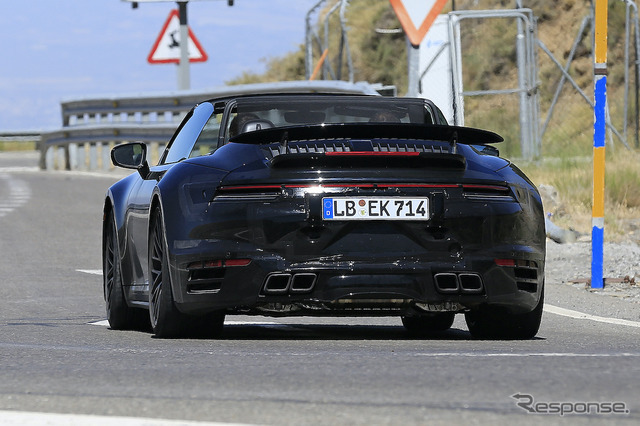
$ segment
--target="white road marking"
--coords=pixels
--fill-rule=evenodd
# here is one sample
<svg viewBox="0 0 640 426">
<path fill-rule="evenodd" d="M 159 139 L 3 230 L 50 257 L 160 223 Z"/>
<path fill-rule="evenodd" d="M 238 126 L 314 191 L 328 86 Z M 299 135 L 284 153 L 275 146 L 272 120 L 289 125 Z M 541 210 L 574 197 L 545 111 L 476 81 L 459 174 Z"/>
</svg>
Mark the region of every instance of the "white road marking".
<svg viewBox="0 0 640 426">
<path fill-rule="evenodd" d="M 37 167 L 13 167 L 10 166 L 6 167 L 0 167 L 0 172 L 7 173 L 11 173 L 30 172 L 39 172 L 41 168 Z"/>
<path fill-rule="evenodd" d="M 16 209 L 28 202 L 31 197 L 31 191 L 27 183 L 8 174 L 4 173 L 0 173 L 0 184 L 3 180 L 9 188 L 9 194 L 7 199 L 0 200 L 0 217 L 3 217 L 11 213 Z"/>
<path fill-rule="evenodd" d="M 640 357 L 640 353 L 543 353 L 545 352 L 539 353 L 534 352 L 530 353 L 495 353 L 461 352 L 442 352 L 438 353 L 416 353 L 415 356 L 434 357 L 449 357 L 496 358 L 509 358 L 532 357 L 571 357 L 585 358 L 616 357 Z"/>
<path fill-rule="evenodd" d="M 640 328 L 640 322 L 633 321 L 621 319 L 597 316 L 584 313 L 555 306 L 551 305 L 544 305 L 544 311 L 550 313 L 576 319 L 582 319 L 611 324 L 629 326 L 633 327 Z"/>
<path fill-rule="evenodd" d="M 286 324 L 282 324 L 275 322 L 271 322 L 263 321 L 265 322 L 255 321 L 236 321 L 228 320 L 223 324 L 228 325 L 233 325 L 235 326 L 240 325 L 269 326 L 273 327 L 274 326 L 279 326 L 291 328 L 293 327 Z M 89 322 L 88 325 L 92 325 L 109 327 L 109 323 L 108 320 L 100 320 L 98 321 Z"/>
<path fill-rule="evenodd" d="M 78 269 L 75 271 L 93 275 L 98 275 L 102 276 L 103 272 L 102 269 L 94 269 L 96 270 L 90 269 Z"/>
<path fill-rule="evenodd" d="M 254 325 L 263 326 L 281 326 L 285 327 L 292 328 L 292 326 L 275 322 L 271 322 L 265 321 L 264 322 L 258 321 L 241 321 L 225 320 L 224 324 L 227 325 Z"/>
<path fill-rule="evenodd" d="M 59 426 L 82 426 L 86 425 L 99 426 L 242 426 L 238 423 L 204 422 L 179 420 L 170 420 L 146 418 L 87 415 L 46 413 L 23 412 L 17 411 L 0 411 L 0 426 L 19 426 L 36 425 Z"/>
</svg>

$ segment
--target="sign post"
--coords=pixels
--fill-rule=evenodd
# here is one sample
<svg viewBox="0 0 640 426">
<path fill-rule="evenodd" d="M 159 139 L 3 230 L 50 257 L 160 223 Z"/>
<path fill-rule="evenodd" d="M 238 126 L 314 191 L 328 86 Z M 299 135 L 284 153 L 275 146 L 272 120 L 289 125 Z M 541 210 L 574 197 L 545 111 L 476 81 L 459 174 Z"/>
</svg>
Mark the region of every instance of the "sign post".
<svg viewBox="0 0 640 426">
<path fill-rule="evenodd" d="M 595 35 L 594 58 L 594 132 L 593 155 L 593 188 L 592 223 L 592 253 L 591 276 L 591 287 L 599 289 L 604 288 L 603 271 L 604 221 L 605 153 L 605 142 L 607 95 L 607 38 L 608 0 L 595 0 Z"/>
<path fill-rule="evenodd" d="M 174 63 L 178 64 L 178 86 L 180 90 L 184 90 L 189 89 L 190 83 L 189 66 L 190 62 L 205 62 L 208 58 L 206 53 L 186 23 L 186 2 L 179 2 L 180 10 L 172 10 L 167 19 L 147 58 L 149 63 L 153 64 L 166 63 Z"/>
<path fill-rule="evenodd" d="M 122 0 L 122 1 L 131 3 L 134 9 L 138 7 L 138 3 L 176 2 L 179 9 L 171 13 L 161 32 L 148 57 L 149 63 L 169 63 L 174 62 L 178 64 L 178 89 L 187 91 L 190 87 L 190 62 L 202 62 L 208 59 L 206 54 L 188 27 L 187 14 L 187 5 L 188 1 L 198 1 L 196 0 Z M 176 38 L 174 33 L 167 33 L 167 29 L 174 14 L 178 18 L 179 24 L 179 30 L 175 32 L 179 35 L 179 40 Z M 175 47 L 179 47 L 179 55 L 175 57 L 166 54 L 166 47 L 170 50 Z M 167 35 L 171 38 L 171 43 L 161 47 L 161 42 L 165 39 Z M 192 47 L 194 44 L 200 56 L 192 56 Z M 234 0 L 227 0 L 228 6 L 233 6 Z"/>
<path fill-rule="evenodd" d="M 188 41 L 189 37 L 188 33 L 187 12 L 187 2 L 178 2 L 179 10 L 180 36 L 180 59 L 178 69 L 178 90 L 188 90 L 190 87 L 190 68 L 188 46 Z"/>
<path fill-rule="evenodd" d="M 408 39 L 408 89 L 407 96 L 412 97 L 416 97 L 419 92 L 419 46 L 431 26 L 446 4 L 447 0 L 390 0 L 390 3 L 398 18 Z"/>
</svg>

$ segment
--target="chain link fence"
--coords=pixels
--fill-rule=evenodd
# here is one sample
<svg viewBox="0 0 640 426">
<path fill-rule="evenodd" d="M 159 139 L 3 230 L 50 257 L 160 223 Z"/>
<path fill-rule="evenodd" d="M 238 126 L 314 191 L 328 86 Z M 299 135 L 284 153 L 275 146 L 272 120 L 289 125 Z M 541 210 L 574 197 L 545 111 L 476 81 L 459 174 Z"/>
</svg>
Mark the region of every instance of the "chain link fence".
<svg viewBox="0 0 640 426">
<path fill-rule="evenodd" d="M 513 2 L 501 2 L 504 7 L 524 7 L 532 9 L 537 19 L 537 41 L 538 83 L 536 89 L 539 97 L 540 119 L 540 134 L 543 157 L 590 156 L 593 143 L 593 3 L 587 0 L 561 1 L 524 0 Z M 611 0 L 609 5 L 608 63 L 609 67 L 608 112 L 608 146 L 612 149 L 638 148 L 637 44 L 638 14 L 634 2 L 629 0 Z M 513 20 L 483 19 L 461 27 L 462 62 L 465 91 L 497 91 L 512 87 L 517 83 L 516 48 L 517 23 Z M 465 99 L 465 125 L 488 128 L 505 136 L 506 141 L 519 141 L 519 96 L 515 94 L 492 94 Z M 456 1 L 456 10 L 476 10 L 495 9 L 496 1 L 482 0 Z M 522 157 L 520 144 L 507 142 L 500 149 L 508 157 Z"/>
</svg>

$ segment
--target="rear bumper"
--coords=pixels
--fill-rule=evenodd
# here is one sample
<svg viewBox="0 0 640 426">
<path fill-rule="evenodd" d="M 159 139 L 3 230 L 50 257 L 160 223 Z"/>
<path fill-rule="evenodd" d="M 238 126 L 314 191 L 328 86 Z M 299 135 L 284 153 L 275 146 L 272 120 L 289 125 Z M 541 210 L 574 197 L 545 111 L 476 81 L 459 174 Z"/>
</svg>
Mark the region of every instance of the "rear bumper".
<svg viewBox="0 0 640 426">
<path fill-rule="evenodd" d="M 513 313 L 530 312 L 538 304 L 544 280 L 545 238 L 542 208 L 526 191 L 521 191 L 522 204 L 507 189 L 500 189 L 497 194 L 478 192 L 474 185 L 443 188 L 364 188 L 336 189 L 331 194 L 350 194 L 384 196 L 429 197 L 430 215 L 428 221 L 324 221 L 322 215 L 322 195 L 289 187 L 267 194 L 242 191 L 215 198 L 200 215 L 190 215 L 183 225 L 167 231 L 174 297 L 180 311 L 193 314 L 222 310 L 229 312 L 277 315 L 399 315 L 425 311 L 464 311 L 488 305 L 503 307 Z"/>
<path fill-rule="evenodd" d="M 535 252 L 510 250 L 492 255 L 469 255 L 463 258 L 455 257 L 448 261 L 423 258 L 359 260 L 329 259 L 309 259 L 290 262 L 277 255 L 260 255 L 238 252 L 233 254 L 235 259 L 248 259 L 249 263 L 243 266 L 225 265 L 224 261 L 205 268 L 203 259 L 219 257 L 222 253 L 212 253 L 208 256 L 177 255 L 171 263 L 174 295 L 178 308 L 185 313 L 196 314 L 222 310 L 232 313 L 257 314 L 280 316 L 295 315 L 361 316 L 382 315 L 403 315 L 424 312 L 450 311 L 459 312 L 479 308 L 485 305 L 499 306 L 513 313 L 529 312 L 537 305 L 544 281 L 544 255 Z M 498 265 L 494 259 L 505 257 L 505 252 L 515 261 L 513 265 Z"/>
</svg>

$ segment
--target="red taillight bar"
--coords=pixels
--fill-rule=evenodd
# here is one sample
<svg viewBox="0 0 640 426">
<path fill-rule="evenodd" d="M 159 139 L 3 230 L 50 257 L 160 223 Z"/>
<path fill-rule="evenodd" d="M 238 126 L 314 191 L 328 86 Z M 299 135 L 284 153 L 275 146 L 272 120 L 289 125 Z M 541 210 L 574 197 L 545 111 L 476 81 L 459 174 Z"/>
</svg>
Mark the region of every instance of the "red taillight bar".
<svg viewBox="0 0 640 426">
<path fill-rule="evenodd" d="M 329 156 L 405 156 L 409 157 L 418 156 L 421 154 L 418 152 L 395 152 L 373 151 L 333 151 L 331 152 L 325 152 L 324 155 Z"/>
<path fill-rule="evenodd" d="M 218 189 L 221 191 L 256 190 L 281 189 L 291 189 L 316 187 L 325 188 L 458 188 L 462 185 L 456 184 L 325 184 L 321 185 L 313 184 L 286 184 L 282 185 L 253 185 L 223 186 Z M 502 187 L 491 187 L 487 186 L 486 189 L 495 188 L 500 188 Z"/>
<path fill-rule="evenodd" d="M 244 190 L 267 189 L 280 189 L 284 186 L 282 185 L 244 185 L 240 186 L 224 186 L 219 188 L 219 190 L 223 191 L 228 190 Z"/>
<path fill-rule="evenodd" d="M 491 185 L 468 184 L 462 184 L 462 188 L 464 189 L 479 190 L 484 190 L 501 191 L 505 192 L 509 190 L 509 188 L 505 186 Z"/>
</svg>

